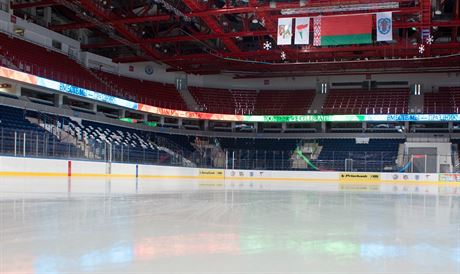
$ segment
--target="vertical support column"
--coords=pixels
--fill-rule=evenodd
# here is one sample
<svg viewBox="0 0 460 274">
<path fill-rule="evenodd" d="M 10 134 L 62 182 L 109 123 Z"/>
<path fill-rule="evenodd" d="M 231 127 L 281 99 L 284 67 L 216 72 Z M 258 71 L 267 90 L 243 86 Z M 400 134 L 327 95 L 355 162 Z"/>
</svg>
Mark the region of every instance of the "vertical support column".
<svg viewBox="0 0 460 274">
<path fill-rule="evenodd" d="M 44 7 L 43 14 L 45 25 L 47 28 L 51 23 L 51 13 L 52 15 L 51 7 L 46 7 L 45 9 Z"/>
<path fill-rule="evenodd" d="M 327 130 L 326 123 L 325 122 L 321 122 L 321 131 L 322 133 L 326 133 L 326 128 Z"/>
<path fill-rule="evenodd" d="M 54 106 L 58 108 L 61 108 L 63 104 L 63 95 L 61 94 L 55 94 L 54 97 Z"/>
<path fill-rule="evenodd" d="M 22 96 L 22 86 L 18 84 L 16 84 L 14 90 L 14 94 L 19 97 Z"/>
<path fill-rule="evenodd" d="M 163 126 L 164 126 L 165 120 L 165 119 L 162 115 L 160 118 L 160 125 Z"/>
<path fill-rule="evenodd" d="M 181 118 L 179 118 L 178 121 L 178 128 L 182 128 L 183 123 L 183 119 Z"/>
<path fill-rule="evenodd" d="M 119 109 L 119 118 L 125 118 L 126 116 L 126 110 L 124 109 Z"/>
<path fill-rule="evenodd" d="M 36 13 L 37 15 L 36 11 L 36 7 L 33 7 L 29 9 L 30 11 L 30 13 L 32 17 L 36 17 Z"/>
<path fill-rule="evenodd" d="M 235 132 L 236 126 L 235 128 L 236 124 L 235 122 L 231 122 L 231 131 L 234 132 Z"/>
<path fill-rule="evenodd" d="M 10 5 L 12 1 L 4 0 L 1 1 L 2 5 L 7 9 L 5 9 L 8 13 L 12 15 L 13 14 L 13 10 L 10 7 Z"/>
<path fill-rule="evenodd" d="M 209 128 L 209 120 L 204 120 L 203 127 L 204 125 L 204 129 L 206 132 Z"/>
<path fill-rule="evenodd" d="M 92 111 L 96 113 L 97 111 L 97 104 L 96 103 L 92 104 L 91 108 L 92 106 Z"/>
<path fill-rule="evenodd" d="M 145 113 L 143 115 L 143 121 L 148 122 L 148 115 L 149 114 Z"/>
<path fill-rule="evenodd" d="M 258 124 L 256 121 L 254 124 L 255 133 L 258 133 Z"/>
<path fill-rule="evenodd" d="M 367 122 L 362 122 L 362 132 L 365 132 L 367 129 Z"/>
<path fill-rule="evenodd" d="M 287 128 L 287 124 L 285 123 L 286 122 L 282 123 L 282 131 L 280 132 L 284 133 L 285 132 Z"/>
</svg>

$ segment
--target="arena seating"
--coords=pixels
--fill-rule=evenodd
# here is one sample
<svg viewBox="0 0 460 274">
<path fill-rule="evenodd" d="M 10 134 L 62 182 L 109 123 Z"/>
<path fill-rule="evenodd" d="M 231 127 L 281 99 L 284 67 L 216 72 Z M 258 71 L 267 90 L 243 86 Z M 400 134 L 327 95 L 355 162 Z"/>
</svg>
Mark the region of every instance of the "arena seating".
<svg viewBox="0 0 460 274">
<path fill-rule="evenodd" d="M 438 114 L 447 113 L 460 113 L 460 87 L 439 87 L 439 92 L 424 93 L 424 107 L 423 112 L 426 113 Z"/>
<path fill-rule="evenodd" d="M 203 111 L 219 113 L 234 114 L 272 115 L 281 114 L 306 114 L 315 96 L 315 92 L 311 90 L 262 90 L 258 92 L 253 90 L 235 90 L 195 87 L 189 87 L 190 91 L 199 105 L 202 107 Z"/>
<path fill-rule="evenodd" d="M 331 170 L 345 170 L 345 159 L 353 159 L 352 171 L 380 171 L 387 167 L 395 167 L 395 162 L 398 152 L 399 144 L 404 142 L 404 139 L 370 139 L 368 144 L 357 144 L 355 139 L 322 139 L 317 141 L 322 148 L 321 152 L 318 158 L 315 162 L 320 169 Z"/>
<path fill-rule="evenodd" d="M 315 96 L 315 91 L 311 90 L 261 90 L 258 94 L 255 109 L 255 114 L 264 115 L 274 115 L 278 114 L 282 115 L 299 114 L 297 115 L 306 114 Z"/>
<path fill-rule="evenodd" d="M 222 148 L 229 151 L 229 161 L 235 164 L 235 169 L 290 169 L 290 158 L 299 140 L 293 139 L 260 139 L 238 138 L 219 138 L 219 142 Z M 235 155 L 234 162 L 232 156 Z"/>
<path fill-rule="evenodd" d="M 1 135 L 0 152 L 4 154 L 14 154 L 16 147 L 16 153 L 21 156 L 24 152 L 24 142 L 25 144 L 25 154 L 35 156 L 58 157 L 66 155 L 79 155 L 76 152 L 76 147 L 70 144 L 64 144 L 57 138 L 38 125 L 30 122 L 26 117 L 37 115 L 36 112 L 0 105 L 0 129 Z"/>
<path fill-rule="evenodd" d="M 234 90 L 211 88 L 193 87 L 189 87 L 190 92 L 203 111 L 207 112 L 231 114 L 253 114 L 255 105 L 256 95 L 256 91 L 240 90 Z"/>
<path fill-rule="evenodd" d="M 65 55 L 22 40 L 18 38 L 12 38 L 4 34 L 0 33 L 0 54 L 13 63 L 16 67 L 25 72 L 46 78 L 62 82 L 89 89 L 111 94 L 110 88 L 100 81 L 85 68 Z"/>
<path fill-rule="evenodd" d="M 153 144 L 149 141 L 150 137 L 147 133 L 132 129 L 83 120 L 81 124 L 70 120 L 69 123 L 66 127 L 66 131 L 68 132 L 79 140 L 91 145 L 94 150 L 99 150 L 99 155 L 104 155 L 104 150 L 107 148 L 108 144 L 112 145 L 114 153 L 112 156 L 114 161 L 139 162 L 139 163 L 150 162 L 155 162 L 162 159 L 168 155 L 166 153 L 160 157 L 159 153 Z"/>
<path fill-rule="evenodd" d="M 136 79 L 117 75 L 101 71 L 93 70 L 97 75 L 115 89 L 122 96 L 138 102 L 160 107 L 184 110 L 187 109 L 186 105 L 181 96 L 174 85 Z"/>
<path fill-rule="evenodd" d="M 375 90 L 371 91 L 353 90 L 331 90 L 329 93 L 323 106 L 323 113 L 328 114 L 391 114 L 408 113 L 409 90 Z"/>
<path fill-rule="evenodd" d="M 90 145 L 95 150 L 99 150 L 98 154 L 102 153 L 109 143 L 113 146 L 113 161 L 156 164 L 179 165 L 183 164 L 181 158 L 183 157 L 193 162 L 193 157 L 196 149 L 191 145 L 191 137 L 187 136 L 148 132 L 129 128 L 89 121 L 83 120 L 81 124 L 71 121 L 67 124 L 66 129 L 70 134 Z M 163 148 L 176 153 L 176 157 L 171 157 L 170 153 L 166 152 Z"/>
<path fill-rule="evenodd" d="M 186 156 L 189 156 L 193 151 L 194 153 L 195 149 L 191 144 L 195 138 L 195 136 L 176 135 L 172 134 L 157 133 L 156 132 L 155 137 L 164 138 L 177 147 L 178 151 Z"/>
<path fill-rule="evenodd" d="M 164 85 L 160 83 L 135 79 L 116 75 L 95 70 L 91 71 L 85 68 L 67 56 L 58 52 L 15 38 L 0 33 L 0 55 L 13 63 L 16 67 L 25 72 L 62 82 L 116 96 L 160 107 L 172 108 L 186 110 L 186 106 L 182 98 L 176 89 L 174 85 Z"/>
</svg>

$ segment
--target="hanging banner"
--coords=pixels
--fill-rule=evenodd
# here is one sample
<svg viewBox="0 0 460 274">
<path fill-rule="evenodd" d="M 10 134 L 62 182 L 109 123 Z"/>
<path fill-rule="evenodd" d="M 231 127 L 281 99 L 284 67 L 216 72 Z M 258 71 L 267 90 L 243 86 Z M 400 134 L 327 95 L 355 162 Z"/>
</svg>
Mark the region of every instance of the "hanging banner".
<svg viewBox="0 0 460 274">
<path fill-rule="evenodd" d="M 314 32 L 313 30 L 314 35 L 313 46 L 321 46 L 321 17 L 315 17 L 313 20 L 314 23 L 313 28 Z"/>
<path fill-rule="evenodd" d="M 310 18 L 311 17 L 304 17 L 302 18 L 296 18 L 295 21 L 295 39 L 294 44 L 299 45 L 309 44 Z"/>
<path fill-rule="evenodd" d="M 364 44 L 372 44 L 372 15 L 368 14 L 363 14 L 361 15 L 349 15 L 331 16 L 315 17 L 313 26 L 314 32 L 314 37 L 313 46 L 332 46 L 341 45 Z"/>
<path fill-rule="evenodd" d="M 376 19 L 377 42 L 378 41 L 392 41 L 393 39 L 392 32 L 393 34 L 392 27 L 392 12 L 381 12 L 376 14 Z"/>
<path fill-rule="evenodd" d="M 421 31 L 421 38 L 423 42 L 424 43 L 430 36 L 430 28 L 422 28 Z"/>
<path fill-rule="evenodd" d="M 279 18 L 278 21 L 277 43 L 277 45 L 288 45 L 292 44 L 292 24 L 293 18 Z"/>
</svg>

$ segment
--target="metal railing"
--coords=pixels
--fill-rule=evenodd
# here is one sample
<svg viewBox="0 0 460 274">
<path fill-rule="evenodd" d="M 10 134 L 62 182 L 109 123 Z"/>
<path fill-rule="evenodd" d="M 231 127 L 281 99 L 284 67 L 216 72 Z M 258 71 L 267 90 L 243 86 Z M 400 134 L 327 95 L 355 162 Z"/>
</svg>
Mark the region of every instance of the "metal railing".
<svg viewBox="0 0 460 274">
<path fill-rule="evenodd" d="M 205 168 L 241 169 L 254 170 L 300 170 L 323 171 L 377 172 L 460 172 L 460 166 L 458 166 L 458 154 L 454 153 L 450 155 L 400 155 L 395 151 L 359 151 L 323 153 L 319 155 L 305 155 L 301 157 L 293 150 L 259 150 L 210 148 L 197 151 L 181 150 L 179 145 L 168 150 L 162 150 L 158 146 L 144 147 L 106 142 L 98 139 L 69 138 L 66 132 L 62 137 L 61 132 L 45 131 L 46 130 L 13 129 L 6 127 L 0 127 L 0 154 L 9 156 L 87 160 L 110 162 L 148 164 L 178 166 L 188 167 L 193 166 Z M 155 142 L 155 138 L 151 136 L 150 142 Z"/>
<path fill-rule="evenodd" d="M 185 162 L 186 158 L 182 157 L 179 150 L 173 155 L 163 151 L 156 149 L 137 147 L 130 145 L 115 145 L 111 143 L 95 139 L 82 140 L 80 139 L 70 139 L 61 141 L 58 133 L 52 133 L 42 130 L 13 129 L 0 127 L 0 154 L 8 156 L 25 157 L 51 158 L 64 159 L 87 160 L 126 163 L 153 164 L 179 166 L 188 166 Z"/>
</svg>

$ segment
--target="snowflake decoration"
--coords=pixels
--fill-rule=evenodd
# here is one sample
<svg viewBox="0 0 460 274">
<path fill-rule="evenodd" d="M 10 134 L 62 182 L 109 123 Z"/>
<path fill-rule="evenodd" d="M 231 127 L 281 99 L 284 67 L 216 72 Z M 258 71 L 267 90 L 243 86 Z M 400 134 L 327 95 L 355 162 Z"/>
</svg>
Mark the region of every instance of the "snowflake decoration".
<svg viewBox="0 0 460 274">
<path fill-rule="evenodd" d="M 434 37 L 431 35 L 426 38 L 426 42 L 429 46 L 430 45 L 434 42 Z"/>
<path fill-rule="evenodd" d="M 285 52 L 283 50 L 281 53 L 281 58 L 282 60 L 286 60 L 286 56 L 287 57 Z"/>
<path fill-rule="evenodd" d="M 419 49 L 419 53 L 422 54 L 423 54 L 425 50 L 425 46 L 422 44 L 421 44 L 418 49 Z"/>
<path fill-rule="evenodd" d="M 265 50 L 269 50 L 273 47 L 272 46 L 271 42 L 267 41 L 265 42 L 264 42 L 263 47 Z"/>
</svg>

